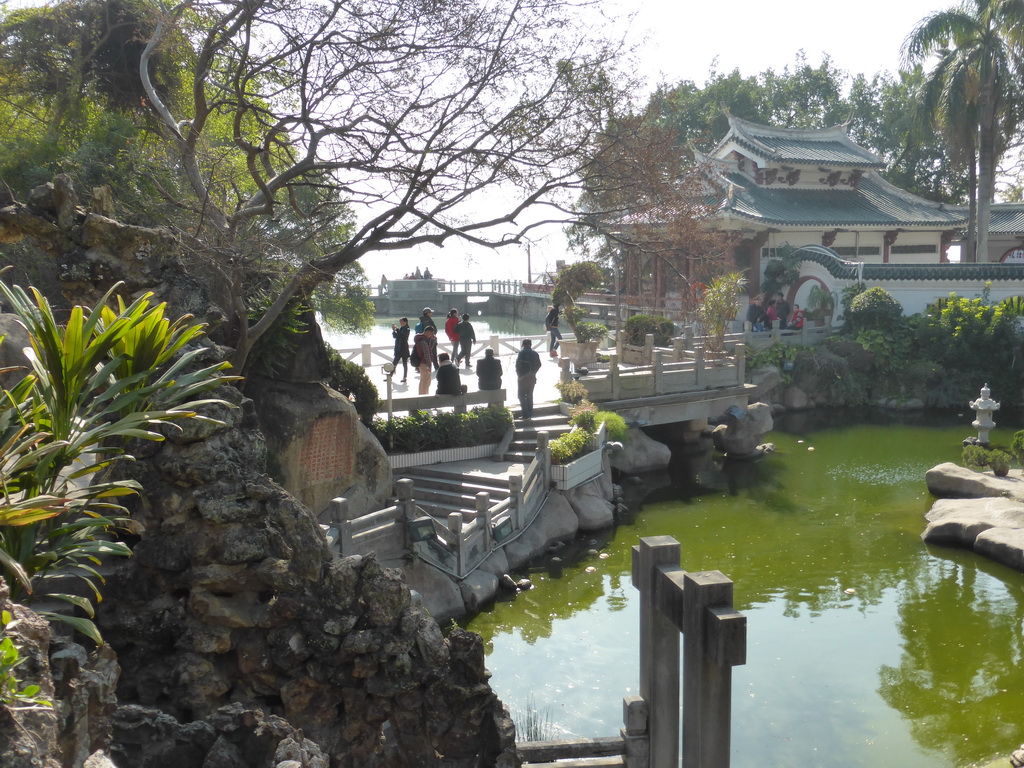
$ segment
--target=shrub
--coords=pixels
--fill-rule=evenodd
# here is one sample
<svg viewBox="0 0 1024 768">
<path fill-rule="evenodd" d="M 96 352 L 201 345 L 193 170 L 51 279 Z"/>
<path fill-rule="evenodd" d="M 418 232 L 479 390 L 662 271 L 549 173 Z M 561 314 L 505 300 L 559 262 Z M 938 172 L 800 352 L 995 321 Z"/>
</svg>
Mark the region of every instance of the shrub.
<svg viewBox="0 0 1024 768">
<path fill-rule="evenodd" d="M 596 424 L 599 425 L 603 423 L 606 429 L 606 435 L 608 440 L 622 442 L 628 439 L 628 428 L 624 419 L 621 415 L 608 411 L 598 411 L 595 416 Z"/>
<path fill-rule="evenodd" d="M 552 463 L 557 464 L 563 464 L 571 462 L 586 453 L 592 434 L 582 429 L 577 428 L 560 436 L 549 443 Z"/>
<path fill-rule="evenodd" d="M 654 346 L 668 346 L 675 331 L 674 323 L 669 319 L 661 316 L 641 314 L 629 318 L 626 322 L 624 328 L 625 340 L 627 344 L 636 345 L 643 345 L 647 334 L 654 334 Z"/>
<path fill-rule="evenodd" d="M 998 449 L 989 449 L 976 445 L 968 445 L 963 448 L 962 459 L 965 466 L 979 470 L 990 467 L 995 475 L 1004 477 L 1008 474 L 1012 456 L 1005 451 Z"/>
<path fill-rule="evenodd" d="M 592 434 L 596 431 L 596 417 L 597 409 L 595 405 L 587 400 L 583 400 L 570 411 L 569 421 L 571 425 L 587 431 Z"/>
<path fill-rule="evenodd" d="M 555 386 L 559 394 L 562 401 L 572 404 L 578 404 L 588 397 L 588 391 L 585 385 L 578 380 L 574 379 L 569 381 L 565 381 L 559 380 Z"/>
<path fill-rule="evenodd" d="M 587 343 L 595 341 L 603 341 L 608 333 L 607 327 L 599 323 L 586 321 L 582 321 L 577 323 L 574 329 L 574 335 L 577 342 L 583 343 Z"/>
<path fill-rule="evenodd" d="M 883 331 L 895 329 L 899 325 L 903 315 L 903 309 L 900 303 L 885 289 L 878 287 L 872 287 L 856 295 L 851 302 L 845 317 L 847 327 L 854 331 L 876 330 Z"/>
<path fill-rule="evenodd" d="M 355 363 L 344 360 L 336 350 L 328 347 L 328 356 L 330 372 L 328 383 L 331 388 L 346 395 L 352 395 L 355 399 L 355 407 L 365 425 L 370 426 L 375 416 L 383 404 L 378 395 L 377 390 L 363 367 Z"/>
<path fill-rule="evenodd" d="M 1024 467 L 1024 430 L 1015 432 L 1011 445 L 1011 451 L 1018 464 Z"/>
<path fill-rule="evenodd" d="M 374 419 L 370 426 L 371 432 L 391 453 L 414 453 L 423 451 L 480 445 L 499 442 L 512 424 L 512 413 L 505 408 L 496 406 L 476 407 L 466 414 L 446 412 L 435 415 L 424 411 L 416 411 L 405 417 L 395 417 L 390 422 L 384 417 Z"/>
</svg>

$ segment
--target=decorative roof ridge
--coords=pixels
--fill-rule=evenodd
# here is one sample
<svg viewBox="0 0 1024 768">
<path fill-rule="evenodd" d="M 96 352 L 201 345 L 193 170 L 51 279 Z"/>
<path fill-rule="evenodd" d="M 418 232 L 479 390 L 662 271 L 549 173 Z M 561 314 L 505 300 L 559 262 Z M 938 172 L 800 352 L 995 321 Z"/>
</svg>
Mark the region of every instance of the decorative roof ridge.
<svg viewBox="0 0 1024 768">
<path fill-rule="evenodd" d="M 887 263 L 872 263 L 844 260 L 830 247 L 813 244 L 797 248 L 793 255 L 801 254 L 803 261 L 812 261 L 822 266 L 834 277 L 839 279 L 881 282 L 887 280 L 935 280 L 986 281 L 1001 280 L 1024 281 L 1024 265 L 981 262 L 964 264 L 952 263 L 927 264 Z"/>
<path fill-rule="evenodd" d="M 865 173 L 865 178 L 876 184 L 885 191 L 912 203 L 926 206 L 937 210 L 961 213 L 966 216 L 968 211 L 966 207 L 926 199 L 894 185 L 886 180 L 877 171 L 870 170 Z"/>
<path fill-rule="evenodd" d="M 741 143 L 745 142 L 769 156 L 780 156 L 778 150 L 763 143 L 758 137 L 767 137 L 824 141 L 829 140 L 837 140 L 849 149 L 862 153 L 873 159 L 875 163 L 884 168 L 886 164 L 885 160 L 871 150 L 858 144 L 851 139 L 848 133 L 849 122 L 842 123 L 824 128 L 795 128 L 763 125 L 739 118 L 727 113 L 729 129 L 712 151 L 711 155 L 718 155 L 731 138 Z"/>
</svg>

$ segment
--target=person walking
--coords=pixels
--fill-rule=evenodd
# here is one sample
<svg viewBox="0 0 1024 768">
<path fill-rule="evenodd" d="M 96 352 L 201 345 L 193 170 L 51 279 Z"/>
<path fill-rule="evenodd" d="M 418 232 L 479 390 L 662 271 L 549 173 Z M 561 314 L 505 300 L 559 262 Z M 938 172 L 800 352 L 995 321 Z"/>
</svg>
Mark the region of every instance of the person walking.
<svg viewBox="0 0 1024 768">
<path fill-rule="evenodd" d="M 451 356 L 453 359 L 457 356 L 459 345 L 459 337 L 455 327 L 459 324 L 459 317 L 457 308 L 451 308 L 448 313 L 445 323 L 445 333 L 452 345 Z"/>
<path fill-rule="evenodd" d="M 430 388 L 432 371 L 438 367 L 438 362 L 436 338 L 436 330 L 435 326 L 429 326 L 421 333 L 416 335 L 411 356 L 411 360 L 418 369 L 420 374 L 419 395 L 428 395 Z"/>
<path fill-rule="evenodd" d="M 502 368 L 500 360 L 495 357 L 493 349 L 487 347 L 483 358 L 477 360 L 476 367 L 476 374 L 478 378 L 478 389 L 482 391 L 499 390 L 502 384 Z"/>
<path fill-rule="evenodd" d="M 435 323 L 432 318 L 433 310 L 426 306 L 423 310 L 422 315 L 416 328 L 416 333 L 422 333 L 428 327 L 434 328 L 436 335 L 437 328 Z"/>
<path fill-rule="evenodd" d="M 402 317 L 399 321 L 399 325 L 392 324 L 392 335 L 394 339 L 394 357 L 391 364 L 397 368 L 397 364 L 401 360 L 403 367 L 403 376 L 402 383 L 406 383 L 408 375 L 408 363 L 410 355 L 409 339 L 411 332 L 407 317 Z"/>
<path fill-rule="evenodd" d="M 518 398 L 521 408 L 521 419 L 528 420 L 532 418 L 533 408 L 533 395 L 537 379 L 536 375 L 542 365 L 538 353 L 532 349 L 532 340 L 524 339 L 517 357 L 515 366 L 518 379 Z"/>
<path fill-rule="evenodd" d="M 475 331 L 470 321 L 470 314 L 464 313 L 461 318 L 461 322 L 456 325 L 454 330 L 458 339 L 459 351 L 455 361 L 458 366 L 464 358 L 465 361 L 465 369 L 471 369 L 470 360 L 473 344 L 476 342 Z"/>
<path fill-rule="evenodd" d="M 550 334 L 549 347 L 549 353 L 552 358 L 558 358 L 558 353 L 557 351 L 562 335 L 559 328 L 559 322 L 560 304 L 548 305 L 548 313 L 545 319 L 545 330 Z"/>
</svg>

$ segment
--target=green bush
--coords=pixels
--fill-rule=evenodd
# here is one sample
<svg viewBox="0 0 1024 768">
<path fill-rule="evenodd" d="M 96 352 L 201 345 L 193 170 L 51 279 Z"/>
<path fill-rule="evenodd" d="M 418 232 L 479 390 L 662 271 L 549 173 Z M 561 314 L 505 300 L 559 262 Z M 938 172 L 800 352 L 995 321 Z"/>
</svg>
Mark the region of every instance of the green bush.
<svg viewBox="0 0 1024 768">
<path fill-rule="evenodd" d="M 382 417 L 374 419 L 370 426 L 371 431 L 386 449 L 393 453 L 415 453 L 424 451 L 480 445 L 499 442 L 513 423 L 511 412 L 506 408 L 495 406 L 475 408 L 464 414 L 445 412 L 434 415 L 425 411 L 412 412 L 409 416 L 393 418 L 390 422 Z"/>
<path fill-rule="evenodd" d="M 1014 433 L 1011 445 L 1011 451 L 1016 461 L 1019 465 L 1024 466 L 1024 430 L 1021 430 Z"/>
<path fill-rule="evenodd" d="M 571 425 L 587 431 L 593 434 L 596 430 L 596 421 L 595 417 L 597 412 L 596 406 L 587 400 L 583 401 L 571 409 L 569 419 Z"/>
<path fill-rule="evenodd" d="M 628 437 L 628 428 L 624 419 L 621 415 L 608 411 L 598 411 L 595 416 L 596 425 L 604 424 L 606 429 L 606 434 L 607 440 L 613 441 L 624 442 Z"/>
<path fill-rule="evenodd" d="M 552 464 L 563 464 L 568 463 L 580 457 L 587 452 L 592 433 L 575 427 L 573 430 L 560 436 L 549 443 Z"/>
<path fill-rule="evenodd" d="M 585 385 L 578 380 L 573 379 L 568 381 L 559 380 L 555 385 L 556 389 L 559 393 L 561 400 L 567 403 L 574 404 L 578 404 L 587 398 L 589 393 Z"/>
<path fill-rule="evenodd" d="M 574 335 L 577 342 L 586 343 L 596 341 L 601 342 L 607 337 L 608 331 L 607 327 L 599 323 L 586 321 L 582 321 L 577 323 L 574 329 Z"/>
<path fill-rule="evenodd" d="M 646 335 L 653 334 L 655 346 L 665 347 L 669 345 L 675 330 L 674 323 L 669 319 L 661 316 L 640 314 L 629 318 L 624 325 L 625 340 L 627 344 L 641 346 L 645 343 Z"/>
<path fill-rule="evenodd" d="M 976 445 L 968 445 L 963 448 L 962 457 L 964 465 L 972 469 L 981 470 L 987 467 L 992 469 L 994 474 L 998 476 L 1007 476 L 1012 458 L 1010 454 L 1000 449 L 989 449 Z"/>
<path fill-rule="evenodd" d="M 846 327 L 850 330 L 859 332 L 869 330 L 890 331 L 899 327 L 903 316 L 903 309 L 900 303 L 885 289 L 878 287 L 873 287 L 859 293 L 853 298 L 845 315 Z"/>
<path fill-rule="evenodd" d="M 383 406 L 383 402 L 378 398 L 377 390 L 363 367 L 355 363 L 345 360 L 334 348 L 327 348 L 330 376 L 328 383 L 331 388 L 346 395 L 352 395 L 355 399 L 355 407 L 365 425 L 370 426 L 375 416 Z"/>
</svg>

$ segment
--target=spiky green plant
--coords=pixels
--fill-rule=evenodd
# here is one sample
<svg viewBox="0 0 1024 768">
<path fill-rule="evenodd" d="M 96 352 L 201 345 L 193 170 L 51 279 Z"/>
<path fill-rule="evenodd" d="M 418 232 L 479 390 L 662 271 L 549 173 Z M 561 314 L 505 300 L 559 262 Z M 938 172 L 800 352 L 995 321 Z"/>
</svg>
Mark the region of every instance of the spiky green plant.
<svg viewBox="0 0 1024 768">
<path fill-rule="evenodd" d="M 0 284 L 0 293 L 29 333 L 28 373 L 17 385 L 0 391 L 0 563 L 14 599 L 26 600 L 41 594 L 73 604 L 92 617 L 92 601 L 102 599 L 98 586 L 103 580 L 96 568 L 107 556 L 127 556 L 131 550 L 108 535 L 126 513 L 120 500 L 139 489 L 133 481 L 112 478 L 107 471 L 115 461 L 132 458 L 124 452 L 127 439 L 163 440 L 158 425 L 185 418 L 210 419 L 197 413 L 197 408 L 224 400 L 194 398 L 233 378 L 222 373 L 228 363 L 196 366 L 202 347 L 186 348 L 202 336 L 202 327 L 188 315 L 171 322 L 165 315 L 166 304 L 155 304 L 150 293 L 127 305 L 118 297 L 112 309 L 116 284 L 92 311 L 75 306 L 64 325 L 59 325 L 47 300 L 38 292 Z M 67 576 L 79 578 L 90 590 L 92 598 L 56 591 L 50 585 Z M 102 640 L 89 618 L 43 614 L 66 622 L 98 642 Z"/>
</svg>

